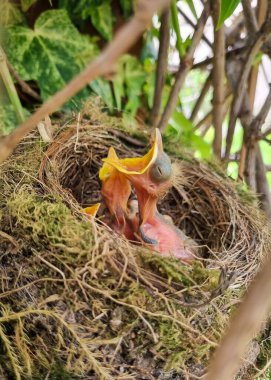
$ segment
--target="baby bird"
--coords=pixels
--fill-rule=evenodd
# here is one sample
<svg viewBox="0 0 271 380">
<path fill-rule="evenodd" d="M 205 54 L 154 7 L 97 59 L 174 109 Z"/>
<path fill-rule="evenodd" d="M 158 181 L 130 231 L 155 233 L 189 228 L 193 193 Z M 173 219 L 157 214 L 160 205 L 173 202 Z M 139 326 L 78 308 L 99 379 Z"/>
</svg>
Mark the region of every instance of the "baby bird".
<svg viewBox="0 0 271 380">
<path fill-rule="evenodd" d="M 99 172 L 99 177 L 102 183 L 102 188 L 101 193 L 105 203 L 109 211 L 110 215 L 105 217 L 105 223 L 109 225 L 113 230 L 125 236 L 129 240 L 137 240 L 134 234 L 138 228 L 138 219 L 133 207 L 129 207 L 128 201 L 131 194 L 131 186 L 129 180 L 113 166 L 106 162 L 105 162 Z M 110 147 L 107 159 L 109 161 L 118 161 L 119 159 L 113 147 Z"/>
<path fill-rule="evenodd" d="M 139 217 L 137 229 L 134 234 L 139 240 L 148 245 L 152 249 L 164 255 L 175 257 L 186 263 L 190 262 L 194 259 L 193 250 L 189 243 L 191 241 L 180 230 L 171 223 L 162 215 L 157 211 L 157 201 L 162 198 L 172 185 L 173 177 L 172 165 L 169 157 L 164 151 L 160 131 L 156 129 L 154 143 L 150 150 L 145 156 L 138 158 L 129 158 L 121 159 L 117 158 L 116 154 L 112 154 L 104 160 L 105 164 L 111 165 L 115 170 L 133 185 L 137 196 L 139 211 Z M 125 197 L 127 201 L 128 192 Z"/>
</svg>

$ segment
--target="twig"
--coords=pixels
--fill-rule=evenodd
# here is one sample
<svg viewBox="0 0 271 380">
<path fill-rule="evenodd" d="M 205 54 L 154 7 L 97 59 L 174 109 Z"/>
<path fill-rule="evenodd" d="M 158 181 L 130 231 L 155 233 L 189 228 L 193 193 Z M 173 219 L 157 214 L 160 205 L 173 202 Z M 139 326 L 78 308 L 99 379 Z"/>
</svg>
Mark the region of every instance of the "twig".
<svg viewBox="0 0 271 380">
<path fill-rule="evenodd" d="M 242 5 L 245 18 L 245 21 L 247 29 L 250 35 L 251 35 L 255 34 L 258 30 L 258 23 L 255 14 L 254 10 L 251 5 L 251 0 L 242 0 Z"/>
<path fill-rule="evenodd" d="M 223 111 L 224 106 L 225 90 L 224 81 L 225 83 L 225 39 L 224 26 L 221 26 L 217 31 L 215 30 L 219 17 L 220 9 L 221 5 L 221 1 L 217 0 L 212 2 L 213 6 L 214 41 L 213 49 L 214 53 L 212 79 L 214 92 L 213 99 L 213 123 L 215 132 L 213 144 L 213 150 L 216 157 L 220 159 L 221 158 L 222 140 L 222 128 L 224 112 Z"/>
<path fill-rule="evenodd" d="M 271 85 L 270 90 L 265 102 L 257 116 L 253 119 L 249 125 L 245 127 L 244 140 L 242 149 L 245 153 L 245 168 L 244 172 L 245 176 L 247 182 L 254 191 L 257 191 L 257 187 L 261 189 L 261 194 L 265 188 L 265 184 L 259 184 L 260 177 L 263 182 L 263 172 L 265 172 L 264 164 L 262 162 L 261 154 L 259 149 L 258 142 L 258 138 L 260 130 L 263 124 L 270 109 L 271 105 Z M 257 167 L 261 172 L 257 179 Z M 265 206 L 269 198 L 266 194 Z M 266 205 L 265 208 L 268 212 L 268 208 Z M 270 205 L 271 208 L 271 202 Z"/>
<path fill-rule="evenodd" d="M 264 123 L 269 112 L 271 107 L 271 84 L 269 84 L 269 92 L 267 97 L 261 109 L 256 117 L 254 118 L 253 123 L 251 128 L 256 131 L 257 135 L 258 134 L 261 128 Z"/>
<path fill-rule="evenodd" d="M 116 136 L 117 136 L 121 139 L 122 139 L 131 144 L 137 147 L 142 147 L 140 148 L 146 147 L 146 143 L 145 143 L 142 141 L 138 140 L 138 139 L 124 133 L 118 130 L 111 130 L 111 133 Z"/>
<path fill-rule="evenodd" d="M 194 130 L 194 131 L 201 128 L 203 126 L 205 126 L 210 123 L 211 124 L 213 120 L 212 118 L 213 116 L 213 110 L 211 110 L 195 125 Z M 226 114 L 232 100 L 232 92 L 229 90 L 228 89 L 225 95 L 225 107 L 223 107 L 223 119 L 225 118 Z"/>
<path fill-rule="evenodd" d="M 12 104 L 17 117 L 18 122 L 23 122 L 25 118 L 24 115 L 22 106 L 15 87 L 10 74 L 7 64 L 6 60 L 6 56 L 3 50 L 0 45 L 0 76 L 1 76 Z"/>
<path fill-rule="evenodd" d="M 260 149 L 259 144 L 257 144 L 256 157 L 256 176 L 257 188 L 257 192 L 259 195 L 261 202 L 262 209 L 264 210 L 269 220 L 271 221 L 271 195 L 268 181 L 267 181 L 265 164 L 264 164 L 262 156 Z"/>
<path fill-rule="evenodd" d="M 210 10 L 209 1 L 205 6 L 197 25 L 197 28 L 192 38 L 191 44 L 181 61 L 179 70 L 177 71 L 175 82 L 169 97 L 169 99 L 161 119 L 159 123 L 159 128 L 163 131 L 167 126 L 169 120 L 176 105 L 178 101 L 179 93 L 184 83 L 186 77 L 193 63 L 193 58 L 195 50 L 201 39 L 204 29 L 205 24 L 209 15 Z"/>
<path fill-rule="evenodd" d="M 271 368 L 271 359 L 269 359 L 263 368 L 258 372 L 257 373 L 255 377 L 252 379 L 256 379 L 255 380 L 257 379 L 258 380 L 261 378 L 258 376 L 264 375 L 267 370 Z"/>
<path fill-rule="evenodd" d="M 250 1 L 246 0 L 246 5 L 244 6 L 248 8 L 247 12 L 250 13 L 252 12 L 253 15 L 248 15 L 247 18 L 252 18 L 251 22 L 255 25 L 253 27 L 257 32 L 258 30 L 260 25 L 261 27 L 266 17 L 266 1 L 260 1 L 258 5 L 257 14 L 257 21 L 255 18 L 255 15 L 251 6 Z M 258 63 L 252 67 L 249 79 L 248 91 L 251 108 L 252 112 L 253 110 L 254 105 L 256 90 L 257 83 L 259 68 L 259 63 Z M 249 36 L 251 35 L 252 31 L 252 26 L 250 30 L 248 24 L 247 28 L 249 32 Z M 254 18 L 255 20 L 253 21 Z"/>
<path fill-rule="evenodd" d="M 42 101 L 42 99 L 39 94 L 35 91 L 23 80 L 22 80 L 20 76 L 11 64 L 7 61 L 7 63 L 9 70 L 11 74 L 18 83 L 20 86 L 23 92 L 29 95 L 33 98 L 40 102 Z"/>
<path fill-rule="evenodd" d="M 238 16 L 235 17 L 233 21 L 231 26 L 229 27 L 224 26 L 225 28 L 226 44 L 227 46 L 231 46 L 235 43 L 243 29 L 245 25 L 244 18 L 244 16 L 242 12 L 240 12 Z"/>
<path fill-rule="evenodd" d="M 226 56 L 227 60 L 234 59 L 238 56 L 242 55 L 248 50 L 248 46 L 246 45 L 241 47 L 235 48 L 226 52 Z M 197 63 L 192 66 L 192 69 L 202 69 L 213 63 L 213 57 L 209 57 Z"/>
<path fill-rule="evenodd" d="M 198 98 L 191 113 L 190 120 L 192 123 L 194 122 L 199 111 L 208 92 L 210 88 L 211 82 L 211 72 L 206 79 L 199 97 Z"/>
<path fill-rule="evenodd" d="M 162 11 L 171 2 L 168 0 L 143 0 L 139 2 L 135 16 L 128 22 L 116 33 L 115 37 L 112 41 L 95 60 L 88 65 L 86 69 L 82 71 L 79 75 L 67 84 L 63 89 L 58 92 L 45 103 L 27 120 L 22 124 L 12 133 L 4 139 L 0 145 L 0 162 L 6 159 L 13 151 L 18 143 L 22 140 L 25 135 L 35 128 L 38 123 L 47 115 L 49 115 L 63 105 L 67 100 L 73 96 L 79 91 L 88 83 L 97 77 L 107 74 L 111 72 L 118 58 L 130 48 L 149 25 L 151 22 L 153 14 L 158 11 Z"/>
<path fill-rule="evenodd" d="M 182 9 L 178 8 L 179 13 L 180 13 L 186 22 L 191 26 L 192 26 L 194 30 L 196 29 L 197 25 L 193 23 L 193 22 Z M 212 49 L 212 44 L 208 38 L 207 38 L 205 34 L 203 34 L 202 36 L 203 42 L 204 40 L 206 44 Z"/>
<path fill-rule="evenodd" d="M 169 23 L 170 19 L 170 10 L 168 9 L 161 15 L 161 23 L 160 32 L 158 60 L 157 64 L 156 79 L 155 90 L 153 107 L 151 117 L 153 127 L 157 126 L 159 120 L 161 104 L 163 87 L 164 87 L 166 72 L 167 72 L 168 52 L 169 43 L 170 37 L 170 27 Z"/>
<path fill-rule="evenodd" d="M 265 264 L 253 283 L 249 288 L 248 292 L 243 302 L 235 315 L 232 319 L 229 328 L 220 345 L 217 349 L 215 353 L 207 374 L 205 380 L 225 380 L 234 379 L 240 362 L 240 358 L 245 354 L 245 350 L 249 342 L 262 326 L 265 319 L 270 311 L 271 305 L 271 299 L 270 295 L 271 289 L 271 260 L 270 259 Z"/>
<path fill-rule="evenodd" d="M 271 32 L 271 25 L 268 20 L 261 28 L 252 41 L 251 46 L 246 56 L 244 65 L 240 73 L 239 78 L 236 89 L 235 88 L 233 103 L 231 108 L 230 117 L 226 142 L 225 157 L 224 156 L 226 162 L 229 157 L 230 152 L 235 128 L 236 121 L 241 107 L 244 95 L 247 81 L 250 71 L 252 65 L 255 57 L 258 52 L 263 44 L 269 36 Z"/>
</svg>

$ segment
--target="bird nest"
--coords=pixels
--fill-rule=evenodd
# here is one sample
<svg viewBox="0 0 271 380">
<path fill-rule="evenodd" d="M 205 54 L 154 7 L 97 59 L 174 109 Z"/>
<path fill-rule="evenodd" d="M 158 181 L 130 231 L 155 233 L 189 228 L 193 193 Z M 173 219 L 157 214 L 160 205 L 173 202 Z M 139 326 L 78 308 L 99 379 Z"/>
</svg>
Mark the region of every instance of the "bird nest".
<svg viewBox="0 0 271 380">
<path fill-rule="evenodd" d="M 35 133 L 25 139 L 11 158 L 0 169 L 0 255 L 2 276 L 0 329 L 2 377 L 44 379 L 168 379 L 199 378 L 204 372 L 212 352 L 224 331 L 230 314 L 264 258 L 269 246 L 270 234 L 253 198 L 243 187 L 230 180 L 213 165 L 207 165 L 175 151 L 171 156 L 182 168 L 182 181 L 178 181 L 158 206 L 160 212 L 171 217 L 175 224 L 198 244 L 198 258 L 192 265 L 186 266 L 174 259 L 162 257 L 140 245 L 134 245 L 111 231 L 99 218 L 88 220 L 80 210 L 101 200 L 98 172 L 110 146 L 114 147 L 120 157 L 144 154 L 148 146 L 120 130 L 121 120 L 108 117 L 93 106 L 84 115 L 57 128 L 57 135 L 51 144 L 44 144 Z M 251 363 L 255 364 L 257 356 L 264 356 L 255 342 L 243 367 L 243 371 L 249 370 Z"/>
</svg>

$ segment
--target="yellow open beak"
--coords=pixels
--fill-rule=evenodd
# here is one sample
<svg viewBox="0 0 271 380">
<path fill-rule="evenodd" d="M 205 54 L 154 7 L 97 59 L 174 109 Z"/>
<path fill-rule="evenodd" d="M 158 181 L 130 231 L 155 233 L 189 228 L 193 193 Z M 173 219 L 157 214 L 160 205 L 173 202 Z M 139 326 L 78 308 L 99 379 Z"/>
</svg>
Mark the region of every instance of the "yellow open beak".
<svg viewBox="0 0 271 380">
<path fill-rule="evenodd" d="M 144 174 L 148 169 L 155 161 L 157 158 L 159 153 L 163 152 L 163 147 L 161 134 L 159 129 L 155 129 L 154 143 L 151 148 L 146 155 L 142 157 L 130 158 L 119 159 L 116 154 L 109 154 L 107 158 L 102 161 L 104 161 L 104 165 L 100 172 L 100 178 L 102 180 L 101 176 L 103 177 L 109 173 L 110 173 L 110 169 L 109 166 L 111 166 L 111 171 L 115 168 L 121 173 L 131 175 L 137 175 Z"/>
<path fill-rule="evenodd" d="M 98 211 L 101 204 L 99 203 L 95 203 L 97 204 L 92 205 L 81 210 L 81 212 L 88 215 L 89 216 L 95 217 Z"/>
</svg>

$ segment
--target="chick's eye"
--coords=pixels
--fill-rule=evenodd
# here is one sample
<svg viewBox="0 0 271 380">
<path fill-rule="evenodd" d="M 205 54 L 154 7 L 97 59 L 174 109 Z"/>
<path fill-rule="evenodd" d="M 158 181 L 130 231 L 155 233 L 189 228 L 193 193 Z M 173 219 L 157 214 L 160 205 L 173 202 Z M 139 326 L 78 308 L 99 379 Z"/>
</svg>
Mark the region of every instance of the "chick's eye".
<svg viewBox="0 0 271 380">
<path fill-rule="evenodd" d="M 161 166 L 157 165 L 155 165 L 152 169 L 152 173 L 153 177 L 159 179 L 159 178 L 163 178 L 163 168 Z"/>
<path fill-rule="evenodd" d="M 150 171 L 150 175 L 153 181 L 158 182 L 162 182 L 167 180 L 170 178 L 172 171 L 171 163 L 169 157 L 165 154 L 164 154 L 158 158 L 157 159 L 153 165 Z"/>
</svg>

